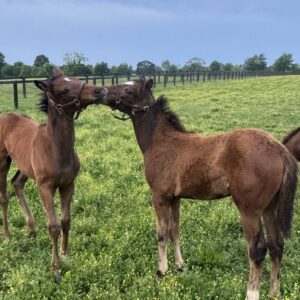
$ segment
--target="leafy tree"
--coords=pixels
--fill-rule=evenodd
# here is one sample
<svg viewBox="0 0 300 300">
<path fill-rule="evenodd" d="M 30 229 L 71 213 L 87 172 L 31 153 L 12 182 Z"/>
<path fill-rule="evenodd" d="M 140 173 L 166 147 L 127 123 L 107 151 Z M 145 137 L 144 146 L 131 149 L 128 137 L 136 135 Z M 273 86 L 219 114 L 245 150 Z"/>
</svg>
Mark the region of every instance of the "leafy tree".
<svg viewBox="0 0 300 300">
<path fill-rule="evenodd" d="M 4 54 L 0 52 L 0 73 L 1 71 L 1 70 L 6 63 L 5 62 L 5 58 Z"/>
<path fill-rule="evenodd" d="M 1 72 L 3 76 L 12 77 L 19 77 L 20 75 L 21 69 L 24 65 L 24 63 L 20 61 L 18 61 L 13 64 L 14 65 L 7 65 L 9 64 L 4 65 L 1 71 Z"/>
<path fill-rule="evenodd" d="M 206 64 L 204 60 L 198 57 L 194 57 L 187 61 L 183 68 L 184 71 L 195 72 L 196 72 L 200 71 L 204 69 L 205 65 Z"/>
<path fill-rule="evenodd" d="M 68 52 L 67 51 L 64 55 L 64 56 L 63 60 L 66 65 L 78 65 L 86 63 L 88 59 L 81 53 L 73 52 L 74 53 Z"/>
<path fill-rule="evenodd" d="M 77 64 L 73 65 L 64 65 L 63 68 L 65 74 L 67 75 L 74 76 L 87 75 L 91 75 L 92 73 L 92 72 L 89 67 L 83 64 Z"/>
<path fill-rule="evenodd" d="M 243 70 L 243 65 L 233 65 L 232 71 L 238 71 L 236 72 L 241 71 Z"/>
<path fill-rule="evenodd" d="M 34 77 L 49 77 L 52 73 L 53 68 L 54 66 L 46 63 L 46 64 L 41 67 L 32 66 L 31 70 L 33 78 Z"/>
<path fill-rule="evenodd" d="M 22 65 L 20 69 L 20 71 L 19 76 L 30 77 L 32 76 L 32 67 L 27 65 Z"/>
<path fill-rule="evenodd" d="M 109 73 L 109 68 L 107 63 L 103 61 L 101 63 L 97 63 L 94 68 L 94 71 L 93 71 L 95 75 L 102 75 L 102 74 L 104 75 Z"/>
<path fill-rule="evenodd" d="M 41 67 L 45 65 L 45 64 L 49 64 L 49 58 L 46 56 L 42 54 L 37 56 L 36 57 L 34 62 L 34 66 L 39 67 Z"/>
<path fill-rule="evenodd" d="M 161 67 L 163 71 L 169 71 L 169 70 L 171 66 L 171 64 L 169 60 L 166 60 L 161 63 Z"/>
<path fill-rule="evenodd" d="M 3 66 L 1 70 L 1 74 L 5 77 L 16 77 L 20 74 L 15 71 L 19 71 L 12 65 L 6 64 L 7 65 Z"/>
<path fill-rule="evenodd" d="M 293 58 L 292 54 L 288 53 L 284 53 L 274 62 L 273 67 L 274 70 L 277 71 L 285 72 L 293 70 L 294 67 L 295 69 L 295 65 L 293 63 Z"/>
<path fill-rule="evenodd" d="M 137 73 L 142 74 L 151 74 L 155 72 L 156 68 L 155 64 L 149 61 L 146 60 L 138 62 L 137 67 Z"/>
<path fill-rule="evenodd" d="M 221 65 L 223 64 L 215 60 L 213 61 L 212 61 L 209 67 L 209 70 L 213 72 L 217 72 L 221 71 L 223 65 Z"/>
<path fill-rule="evenodd" d="M 128 63 L 122 63 L 118 66 L 112 66 L 111 71 L 111 73 L 123 74 L 127 74 L 132 72 L 132 66 L 127 64 Z"/>
<path fill-rule="evenodd" d="M 224 71 L 233 71 L 234 65 L 230 63 L 225 63 L 223 66 Z"/>
<path fill-rule="evenodd" d="M 172 75 L 172 74 L 176 74 L 178 71 L 178 66 L 174 65 L 176 64 L 171 64 L 169 60 L 164 60 L 166 61 L 163 61 L 161 65 L 161 69 L 166 72 L 167 72 Z"/>
<path fill-rule="evenodd" d="M 263 70 L 264 70 L 267 68 L 267 64 L 265 55 L 263 53 L 261 54 L 256 54 L 251 57 L 246 59 L 244 63 L 244 69 L 248 71 Z"/>
<path fill-rule="evenodd" d="M 74 53 L 67 52 L 64 56 L 64 61 L 65 65 L 63 67 L 64 71 L 66 75 L 76 76 L 83 75 L 88 75 L 92 74 L 92 72 L 90 68 L 84 64 L 87 60 L 87 59 L 82 53 L 72 52 Z"/>
</svg>

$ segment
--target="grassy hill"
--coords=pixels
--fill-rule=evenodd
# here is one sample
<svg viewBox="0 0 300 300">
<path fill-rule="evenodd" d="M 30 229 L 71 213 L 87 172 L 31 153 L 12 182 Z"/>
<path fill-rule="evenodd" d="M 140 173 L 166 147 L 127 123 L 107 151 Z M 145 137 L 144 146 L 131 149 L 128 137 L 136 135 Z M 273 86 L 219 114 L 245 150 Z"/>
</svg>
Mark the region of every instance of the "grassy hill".
<svg viewBox="0 0 300 300">
<path fill-rule="evenodd" d="M 155 218 L 151 203 L 151 193 L 145 181 L 143 171 L 143 159 L 135 139 L 131 122 L 122 122 L 113 118 L 109 109 L 103 106 L 93 106 L 84 111 L 76 123 L 76 147 L 82 166 L 76 185 L 75 195 L 72 207 L 72 225 L 70 239 L 70 258 L 63 266 L 64 277 L 60 285 L 54 284 L 50 270 L 51 247 L 45 217 L 35 184 L 31 181 L 27 183 L 26 192 L 29 204 L 36 219 L 38 234 L 35 239 L 29 239 L 24 220 L 18 201 L 10 187 L 9 220 L 12 240 L 4 243 L 0 236 L 0 298 L 9 299 L 236 299 L 244 299 L 248 277 L 248 263 L 246 243 L 241 230 L 238 213 L 230 198 L 218 201 L 182 201 L 181 216 L 181 240 L 182 252 L 185 263 L 185 272 L 179 273 L 174 268 L 172 248 L 169 247 L 169 271 L 164 279 L 158 281 L 155 276 L 157 260 L 157 247 L 155 229 Z M 300 125 L 300 76 L 254 78 L 237 81 L 219 81 L 156 89 L 155 95 L 165 94 L 169 99 L 171 108 L 177 112 L 188 129 L 208 135 L 243 127 L 261 128 L 270 132 L 279 140 L 292 129 Z M 281 288 L 284 299 L 299 299 L 300 289 L 300 208 L 298 191 L 295 211 L 292 237 L 286 244 L 281 280 Z M 20 99 L 20 113 L 25 113 L 40 121 L 45 120 L 45 116 L 36 109 L 38 90 L 32 86 L 28 86 L 28 99 Z M 11 88 L 0 84 L 0 113 L 13 110 Z M 261 298 L 266 299 L 269 286 L 270 260 L 267 256 L 262 284 Z"/>
</svg>

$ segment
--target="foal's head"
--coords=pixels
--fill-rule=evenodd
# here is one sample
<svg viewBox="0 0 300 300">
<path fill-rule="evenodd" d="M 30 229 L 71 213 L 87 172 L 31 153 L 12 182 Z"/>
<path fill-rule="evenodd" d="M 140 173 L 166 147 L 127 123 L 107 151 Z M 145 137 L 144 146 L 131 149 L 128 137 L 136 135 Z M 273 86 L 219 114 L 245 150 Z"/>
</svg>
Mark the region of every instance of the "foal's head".
<svg viewBox="0 0 300 300">
<path fill-rule="evenodd" d="M 146 81 L 142 79 L 137 80 L 129 81 L 122 84 L 106 87 L 108 92 L 101 102 L 101 103 L 109 106 L 113 109 L 118 109 L 118 110 L 127 114 L 130 116 L 136 111 L 145 109 L 155 103 L 155 100 L 151 90 L 153 85 L 153 79 Z"/>
<path fill-rule="evenodd" d="M 75 78 L 66 77 L 61 71 L 54 67 L 53 76 L 46 80 L 41 81 L 37 80 L 34 81 L 35 85 L 45 93 L 44 101 L 41 105 L 41 109 L 46 112 L 48 112 L 48 107 L 53 106 L 60 114 L 72 119 L 75 114 L 79 115 L 79 113 L 89 105 L 92 104 L 99 104 L 100 102 L 107 93 L 107 89 L 93 85 L 82 83 L 79 79 Z"/>
</svg>

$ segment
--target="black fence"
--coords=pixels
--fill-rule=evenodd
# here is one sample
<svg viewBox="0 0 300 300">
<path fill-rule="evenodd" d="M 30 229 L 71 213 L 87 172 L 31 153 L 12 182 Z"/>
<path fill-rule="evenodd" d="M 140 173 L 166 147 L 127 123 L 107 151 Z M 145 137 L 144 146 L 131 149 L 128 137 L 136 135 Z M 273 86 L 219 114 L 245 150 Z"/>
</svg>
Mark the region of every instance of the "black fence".
<svg viewBox="0 0 300 300">
<path fill-rule="evenodd" d="M 234 80 L 254 77 L 258 77 L 282 75 L 293 75 L 300 74 L 300 72 L 288 73 L 269 71 L 228 71 L 212 72 L 208 71 L 194 72 L 184 72 L 182 71 L 174 74 L 170 74 L 167 72 L 157 72 L 153 74 L 147 74 L 142 76 L 146 78 L 152 78 L 154 82 L 154 87 L 161 86 L 166 87 L 169 85 L 175 86 L 179 84 L 183 85 L 189 83 L 197 83 L 216 80 Z M 129 74 L 102 75 L 98 76 L 94 75 L 78 76 L 79 79 L 83 80 L 87 83 L 99 84 L 103 86 L 112 84 L 112 85 L 127 81 L 141 77 L 140 74 L 133 73 Z M 37 79 L 45 79 L 43 78 L 32 78 L 21 77 L 17 78 L 4 78 L 0 79 L 0 85 L 12 85 L 14 106 L 17 110 L 19 103 L 19 85 L 21 85 L 22 93 L 24 98 L 27 98 L 27 90 L 26 85 L 32 83 Z"/>
</svg>

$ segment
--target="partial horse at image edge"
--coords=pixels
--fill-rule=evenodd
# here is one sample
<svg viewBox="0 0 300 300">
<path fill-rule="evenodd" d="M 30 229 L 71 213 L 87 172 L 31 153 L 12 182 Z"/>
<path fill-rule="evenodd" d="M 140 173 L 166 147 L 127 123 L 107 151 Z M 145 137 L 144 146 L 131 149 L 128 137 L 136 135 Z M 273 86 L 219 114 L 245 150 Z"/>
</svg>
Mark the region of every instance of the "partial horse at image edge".
<svg viewBox="0 0 300 300">
<path fill-rule="evenodd" d="M 296 159 L 299 163 L 300 159 L 300 127 L 297 128 L 293 130 L 282 139 L 282 144 L 286 145 L 285 146 Z"/>
</svg>

